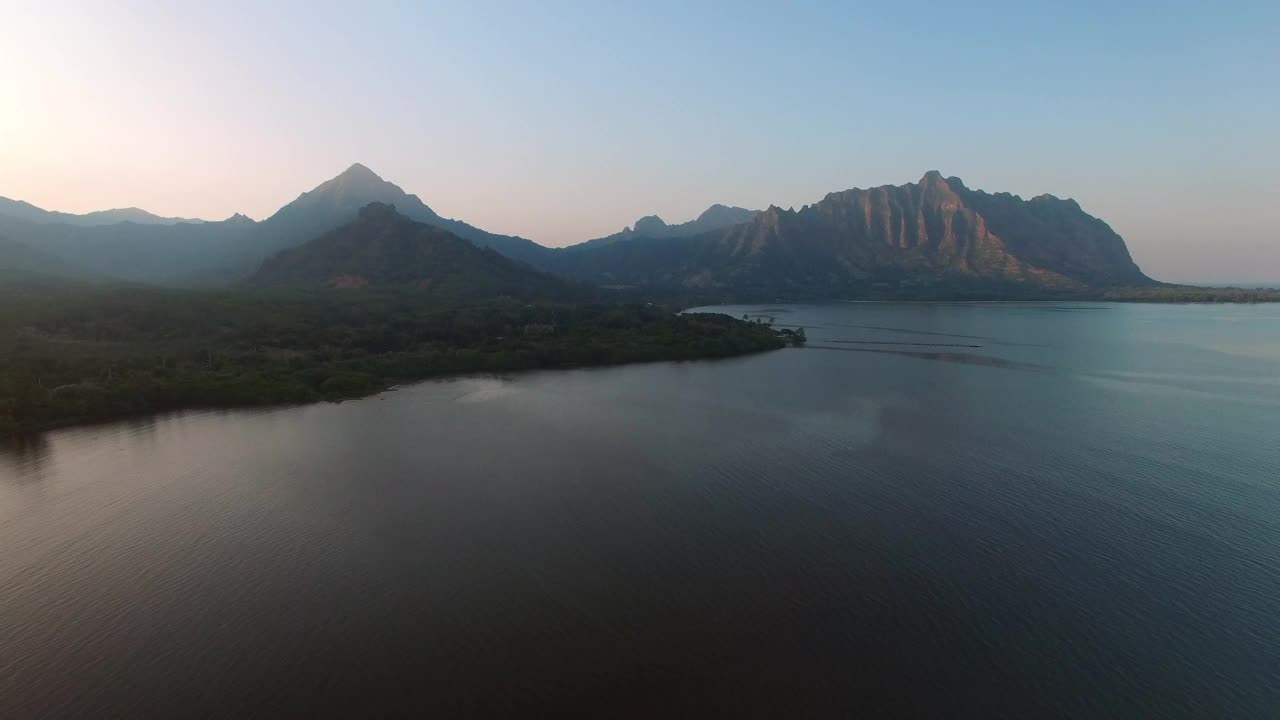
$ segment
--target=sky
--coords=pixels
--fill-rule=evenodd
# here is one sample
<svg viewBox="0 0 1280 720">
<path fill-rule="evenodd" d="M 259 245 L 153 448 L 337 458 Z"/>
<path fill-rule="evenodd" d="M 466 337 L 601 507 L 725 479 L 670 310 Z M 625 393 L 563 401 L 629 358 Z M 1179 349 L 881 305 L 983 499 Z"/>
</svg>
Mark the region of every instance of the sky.
<svg viewBox="0 0 1280 720">
<path fill-rule="evenodd" d="M 491 230 L 558 246 L 612 233 L 651 213 L 681 223 L 716 202 L 754 208 L 803 206 L 841 189 L 913 182 L 931 168 L 984 190 L 1072 197 L 1124 236 L 1141 267 L 1161 280 L 1264 283 L 1280 276 L 1280 2 L 910 2 L 501 2 L 79 2 L 0 0 L 0 195 L 71 213 L 135 205 L 162 215 L 222 219 L 238 211 L 259 219 L 357 161 L 420 197 L 437 212 Z"/>
</svg>

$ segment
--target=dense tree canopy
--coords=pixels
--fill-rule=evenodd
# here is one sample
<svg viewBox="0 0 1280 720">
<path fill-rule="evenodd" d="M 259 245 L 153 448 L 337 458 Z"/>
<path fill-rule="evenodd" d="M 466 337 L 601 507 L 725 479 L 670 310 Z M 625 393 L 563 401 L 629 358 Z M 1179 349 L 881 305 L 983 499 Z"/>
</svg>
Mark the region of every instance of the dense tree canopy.
<svg viewBox="0 0 1280 720">
<path fill-rule="evenodd" d="M 67 288 L 9 286 L 0 291 L 0 431 L 44 428 L 68 423 L 178 408 L 242 406 L 345 398 L 375 392 L 396 382 L 445 374 L 720 357 L 784 346 L 784 339 L 770 328 L 717 315 L 678 315 L 671 309 L 645 304 L 561 305 L 500 300 L 474 305 L 440 305 L 413 293 L 353 291 L 295 292 L 187 291 L 135 287 Z"/>
</svg>

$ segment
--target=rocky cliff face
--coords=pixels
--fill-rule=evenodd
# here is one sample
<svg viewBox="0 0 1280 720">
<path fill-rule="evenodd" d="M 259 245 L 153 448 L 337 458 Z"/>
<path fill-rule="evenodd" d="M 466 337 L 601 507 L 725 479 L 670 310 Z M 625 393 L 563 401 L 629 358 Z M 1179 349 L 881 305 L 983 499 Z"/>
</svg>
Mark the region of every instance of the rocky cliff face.
<svg viewBox="0 0 1280 720">
<path fill-rule="evenodd" d="M 23 203 L 0 200 L 0 234 L 93 276 L 168 284 L 222 284 L 241 281 L 267 258 L 286 248 L 298 246 L 351 221 L 371 202 L 395 205 L 400 215 L 534 266 L 594 284 L 713 290 L 725 296 L 847 298 L 889 293 L 899 297 L 1007 296 L 1047 289 L 1068 290 L 1153 285 L 1135 264 L 1122 240 L 1105 222 L 1086 213 L 1076 202 L 1042 194 L 1027 201 L 1014 195 L 969 189 L 957 178 L 929 172 L 917 183 L 837 192 L 797 211 L 772 207 L 763 212 L 715 205 L 694 220 L 674 226 L 650 215 L 625 232 L 556 251 L 521 238 L 491 234 L 458 220 L 442 218 L 419 199 L 358 164 L 299 197 L 260 224 L 240 215 L 221 222 L 171 224 L 123 222 L 88 227 L 48 219 L 53 215 Z"/>
<path fill-rule="evenodd" d="M 959 179 L 953 177 L 946 181 L 960 199 L 987 220 L 992 233 L 1001 238 L 1010 254 L 1033 266 L 1048 268 L 1088 285 L 1144 285 L 1153 283 L 1134 262 L 1123 239 L 1103 221 L 1086 213 L 1076 201 L 1043 194 L 1026 201 L 1008 193 L 991 194 L 966 188 Z"/>
<path fill-rule="evenodd" d="M 840 191 L 798 211 L 771 207 L 748 223 L 677 242 L 647 243 L 623 242 L 589 251 L 561 271 L 602 283 L 718 288 L 847 296 L 869 286 L 912 287 L 961 284 L 969 287 L 1066 289 L 1152 283 L 1133 262 L 1122 239 L 1103 222 L 1087 214 L 1073 201 L 1041 196 L 1027 202 L 1009 194 L 992 195 L 967 189 L 961 181 L 931 171 L 915 184 Z"/>
</svg>

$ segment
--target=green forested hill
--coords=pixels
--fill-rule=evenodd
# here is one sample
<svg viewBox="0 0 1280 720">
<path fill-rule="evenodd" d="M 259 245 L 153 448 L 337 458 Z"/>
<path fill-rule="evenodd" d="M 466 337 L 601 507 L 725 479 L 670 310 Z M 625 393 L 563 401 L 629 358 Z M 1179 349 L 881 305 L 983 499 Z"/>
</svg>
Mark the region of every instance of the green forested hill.
<svg viewBox="0 0 1280 720">
<path fill-rule="evenodd" d="M 285 250 L 264 262 L 249 283 L 259 287 L 333 288 L 397 288 L 414 290 L 437 298 L 477 300 L 502 296 L 538 299 L 565 299 L 587 295 L 586 290 L 486 248 L 481 248 L 441 228 L 414 221 L 396 211 L 392 205 L 372 203 L 361 209 L 354 220 L 295 248 Z"/>
</svg>

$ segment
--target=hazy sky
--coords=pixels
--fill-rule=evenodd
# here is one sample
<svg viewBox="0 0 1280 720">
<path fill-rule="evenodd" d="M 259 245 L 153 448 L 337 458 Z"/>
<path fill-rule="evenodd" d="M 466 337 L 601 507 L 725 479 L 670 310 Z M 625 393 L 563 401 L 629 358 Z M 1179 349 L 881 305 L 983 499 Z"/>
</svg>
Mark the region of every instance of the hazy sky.
<svg viewBox="0 0 1280 720">
<path fill-rule="evenodd" d="M 683 222 L 714 202 L 753 207 L 804 205 L 840 188 L 915 181 L 929 168 L 962 177 L 971 188 L 1074 197 L 1122 234 L 1145 271 L 1167 280 L 1280 280 L 1280 2 L 843 2 L 370 2 L 76 2 L 0 0 L 0 194 L 72 213 L 134 204 L 160 214 L 222 218 L 239 211 L 259 219 L 357 160 L 421 198 L 438 212 L 491 230 L 560 245 L 613 232 L 648 213 Z"/>
</svg>

